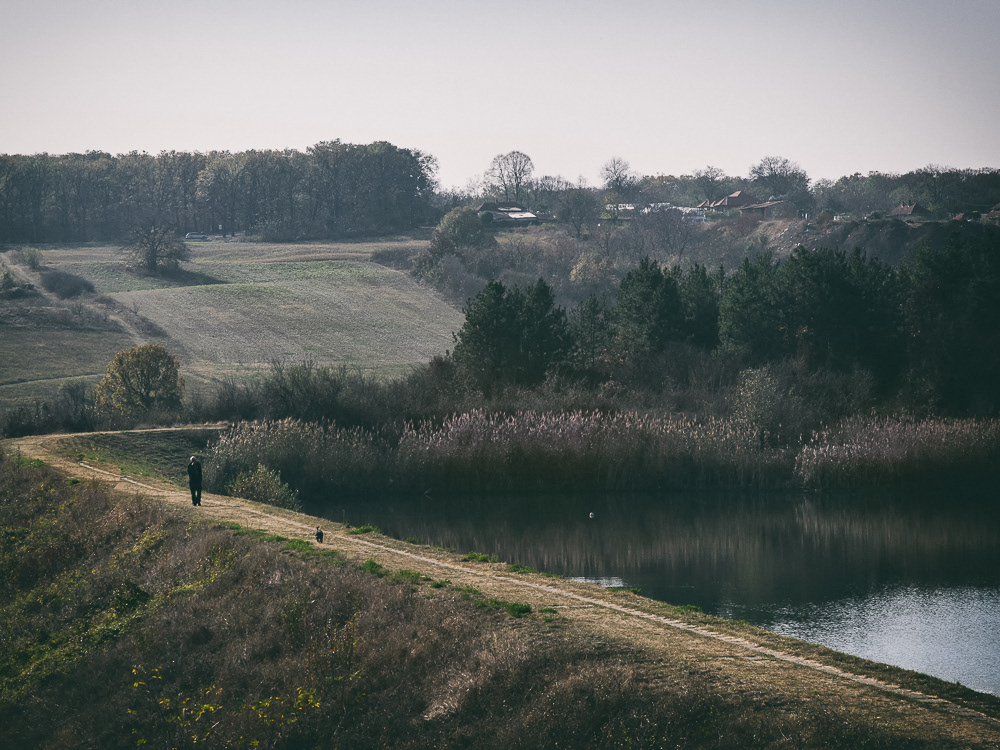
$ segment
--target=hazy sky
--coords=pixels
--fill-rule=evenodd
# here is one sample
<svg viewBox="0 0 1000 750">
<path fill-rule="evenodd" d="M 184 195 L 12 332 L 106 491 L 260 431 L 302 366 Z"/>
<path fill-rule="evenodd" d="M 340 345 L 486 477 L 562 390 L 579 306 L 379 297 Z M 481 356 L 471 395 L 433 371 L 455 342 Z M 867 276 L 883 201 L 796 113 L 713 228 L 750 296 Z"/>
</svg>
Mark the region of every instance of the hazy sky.
<svg viewBox="0 0 1000 750">
<path fill-rule="evenodd" d="M 565 0 L 483 2 L 450 0 L 0 0 L 0 153 L 254 149 L 306 148 L 325 139 L 361 143 L 382 140 L 437 156 L 442 186 L 462 186 L 486 169 L 494 155 L 517 149 L 532 157 L 536 173 L 598 182 L 600 166 L 615 155 L 643 174 L 684 174 L 711 164 L 739 176 L 766 155 L 781 155 L 799 163 L 813 179 L 873 170 L 906 171 L 933 163 L 956 167 L 1000 167 L 1000 0 L 752 0 Z"/>
</svg>

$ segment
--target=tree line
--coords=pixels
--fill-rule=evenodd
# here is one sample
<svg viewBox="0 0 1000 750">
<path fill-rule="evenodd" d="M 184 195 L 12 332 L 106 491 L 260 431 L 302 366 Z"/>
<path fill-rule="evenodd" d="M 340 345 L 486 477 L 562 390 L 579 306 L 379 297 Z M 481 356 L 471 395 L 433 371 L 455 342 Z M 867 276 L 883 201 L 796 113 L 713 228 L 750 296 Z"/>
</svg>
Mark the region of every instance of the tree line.
<svg viewBox="0 0 1000 750">
<path fill-rule="evenodd" d="M 583 214 L 588 217 L 610 210 L 613 219 L 616 205 L 644 206 L 668 203 L 675 206 L 692 207 L 717 201 L 737 191 L 745 191 L 760 201 L 787 200 L 803 213 L 831 212 L 864 216 L 886 212 L 903 203 L 918 203 L 941 218 L 963 213 L 972 217 L 986 213 L 1000 203 L 1000 168 L 955 169 L 933 164 L 907 173 L 868 172 L 814 181 L 798 163 L 783 156 L 767 156 L 749 167 L 746 176 L 732 175 L 713 165 L 682 175 L 659 174 L 643 175 L 633 169 L 627 161 L 619 157 L 610 158 L 601 168 L 599 185 L 575 184 L 559 176 L 535 176 L 531 158 L 518 150 L 496 156 L 481 177 L 475 178 L 465 190 L 442 194 L 443 201 L 451 207 L 491 199 L 521 202 L 543 214 L 551 214 L 572 224 Z"/>
<path fill-rule="evenodd" d="M 178 234 L 197 231 L 217 233 L 252 232 L 273 240 L 337 237 L 351 231 L 374 232 L 411 228 L 434 218 L 431 207 L 435 186 L 436 161 L 428 154 L 382 142 L 360 145 L 336 141 L 320 142 L 302 152 L 293 150 L 178 152 L 112 154 L 96 151 L 58 155 L 0 155 L 0 243 L 120 241 L 138 226 L 169 226 Z"/>
<path fill-rule="evenodd" d="M 799 380 L 821 373 L 863 383 L 870 404 L 893 402 L 904 407 L 950 414 L 996 414 L 1000 396 L 1000 258 L 992 245 L 955 242 L 942 252 L 923 250 L 906 266 L 894 267 L 856 251 L 798 248 L 780 262 L 767 252 L 746 260 L 730 274 L 701 267 L 665 267 L 646 258 L 624 276 L 614 298 L 592 296 L 568 312 L 557 305 L 551 288 L 542 280 L 523 288 L 494 281 L 465 305 L 465 324 L 455 335 L 455 348 L 449 356 L 457 369 L 485 394 L 502 387 L 535 387 L 551 376 L 568 376 L 595 384 L 659 391 L 725 369 L 765 368 L 791 362 Z"/>
<path fill-rule="evenodd" d="M 579 230 L 619 205 L 668 204 L 691 207 L 718 200 L 740 189 L 760 200 L 781 199 L 793 203 L 800 212 L 865 215 L 883 213 L 902 203 L 916 202 L 941 217 L 962 213 L 975 217 L 1000 203 L 1000 169 L 957 169 L 933 165 L 903 174 L 874 172 L 813 181 L 794 160 L 770 155 L 751 165 L 746 176 L 733 176 L 712 165 L 685 175 L 641 175 L 619 156 L 609 159 L 601 169 L 601 184 L 594 187 L 550 175 L 536 176 L 531 158 L 519 150 L 497 155 L 483 174 L 463 190 L 441 191 L 435 183 L 436 162 L 433 156 L 387 143 L 351 144 L 335 140 L 320 142 L 302 152 L 295 150 L 180 152 L 110 154 L 105 152 L 20 155 L 0 154 L 0 244 L 121 240 L 138 226 L 168 226 L 179 234 L 196 231 L 226 234 L 249 232 L 274 241 L 341 236 L 345 233 L 394 231 L 436 221 L 446 209 L 493 198 L 523 203 L 539 214 L 559 218 Z"/>
</svg>

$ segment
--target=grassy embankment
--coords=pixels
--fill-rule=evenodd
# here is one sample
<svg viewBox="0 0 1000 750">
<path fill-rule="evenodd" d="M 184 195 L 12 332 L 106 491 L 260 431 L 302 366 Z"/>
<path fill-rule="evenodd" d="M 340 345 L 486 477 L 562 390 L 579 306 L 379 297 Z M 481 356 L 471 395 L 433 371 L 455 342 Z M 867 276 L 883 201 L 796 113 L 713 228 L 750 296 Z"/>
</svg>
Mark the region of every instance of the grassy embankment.
<svg viewBox="0 0 1000 750">
<path fill-rule="evenodd" d="M 63 300 L 50 293 L 3 301 L 0 308 L 4 333 L 0 341 L 0 408 L 38 398 L 51 398 L 68 379 L 84 378 L 94 385 L 116 351 L 138 343 L 160 343 L 178 357 L 191 394 L 212 391 L 220 379 L 233 374 L 243 377 L 276 360 L 350 366 L 383 376 L 403 374 L 451 346 L 451 333 L 461 326 L 460 312 L 402 273 L 370 261 L 373 254 L 407 253 L 424 242 L 417 235 L 374 242 L 312 243 L 277 245 L 232 241 L 191 244 L 192 259 L 179 274 L 144 278 L 126 270 L 113 246 L 55 246 L 42 249 L 39 270 L 54 269 L 76 275 L 93 285 L 94 292 Z M 40 274 L 22 263 L 17 249 L 0 255 L 0 261 L 44 292 Z"/>
<path fill-rule="evenodd" d="M 830 704 L 770 691 L 778 688 L 721 681 L 680 654 L 655 667 L 611 641 L 581 642 L 557 614 L 534 613 L 407 571 L 390 572 L 370 560 L 357 565 L 334 553 L 316 554 L 308 543 L 271 537 L 201 519 L 185 509 L 112 492 L 98 484 L 71 482 L 44 467 L 32 467 L 5 455 L 0 463 L 0 522 L 4 537 L 0 596 L 3 660 L 0 670 L 0 718 L 7 739 L 19 746 L 205 745 L 212 747 L 388 746 L 542 747 L 564 742 L 577 747 L 986 747 L 981 730 L 949 730 L 953 720 L 942 713 L 933 735 L 923 736 L 898 716 L 879 717 L 854 701 Z M 997 713 L 990 699 L 929 679 L 925 686 L 952 690 L 952 698 Z M 185 453 L 191 444 L 172 439 L 162 456 L 144 468 L 152 473 L 170 451 Z"/>
</svg>

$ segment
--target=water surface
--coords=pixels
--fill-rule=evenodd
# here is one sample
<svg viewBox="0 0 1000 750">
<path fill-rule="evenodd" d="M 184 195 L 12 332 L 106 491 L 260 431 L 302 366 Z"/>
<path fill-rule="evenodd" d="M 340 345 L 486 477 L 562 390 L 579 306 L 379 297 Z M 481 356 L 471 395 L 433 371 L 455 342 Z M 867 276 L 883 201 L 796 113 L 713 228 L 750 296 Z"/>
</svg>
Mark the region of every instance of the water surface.
<svg viewBox="0 0 1000 750">
<path fill-rule="evenodd" d="M 679 494 L 675 495 L 584 498 L 574 497 L 431 498 L 343 501 L 330 506 L 324 514 L 331 520 L 374 524 L 391 536 L 447 548 L 493 554 L 502 560 L 608 585 L 638 586 L 644 595 L 677 605 L 693 604 L 710 613 L 736 619 L 862 657 L 919 671 L 1000 696 L 1000 513 L 995 502 L 956 494 L 908 500 L 774 496 L 750 498 Z"/>
</svg>

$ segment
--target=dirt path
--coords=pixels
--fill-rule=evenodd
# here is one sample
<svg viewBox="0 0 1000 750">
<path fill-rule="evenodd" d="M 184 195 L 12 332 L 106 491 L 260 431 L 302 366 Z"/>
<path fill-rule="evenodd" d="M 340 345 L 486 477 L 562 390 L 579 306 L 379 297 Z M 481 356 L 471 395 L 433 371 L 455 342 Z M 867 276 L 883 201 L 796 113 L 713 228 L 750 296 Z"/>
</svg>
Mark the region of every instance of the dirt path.
<svg viewBox="0 0 1000 750">
<path fill-rule="evenodd" d="M 738 626 L 699 623 L 696 614 L 689 620 L 671 616 L 674 608 L 632 594 L 610 591 L 597 586 L 534 574 L 511 573 L 506 565 L 469 562 L 450 552 L 370 534 L 352 536 L 342 524 L 229 497 L 205 494 L 201 508 L 192 508 L 188 491 L 158 480 L 137 480 L 106 468 L 77 463 L 57 453 L 57 441 L 68 436 L 56 435 L 9 440 L 7 450 L 43 460 L 71 477 L 104 479 L 120 490 L 155 497 L 189 513 L 314 543 L 317 524 L 324 530 L 323 549 L 335 549 L 357 563 L 371 557 L 390 570 L 412 569 L 430 578 L 476 588 L 489 598 L 529 603 L 534 611 L 554 609 L 562 631 L 595 644 L 612 644 L 637 654 L 655 678 L 669 682 L 693 671 L 753 696 L 763 706 L 813 703 L 823 706 L 836 705 L 853 709 L 879 723 L 900 727 L 917 737 L 957 739 L 972 746 L 1000 748 L 1000 721 L 956 703 L 834 666 L 834 659 L 807 658 L 793 653 L 796 642 Z"/>
</svg>

